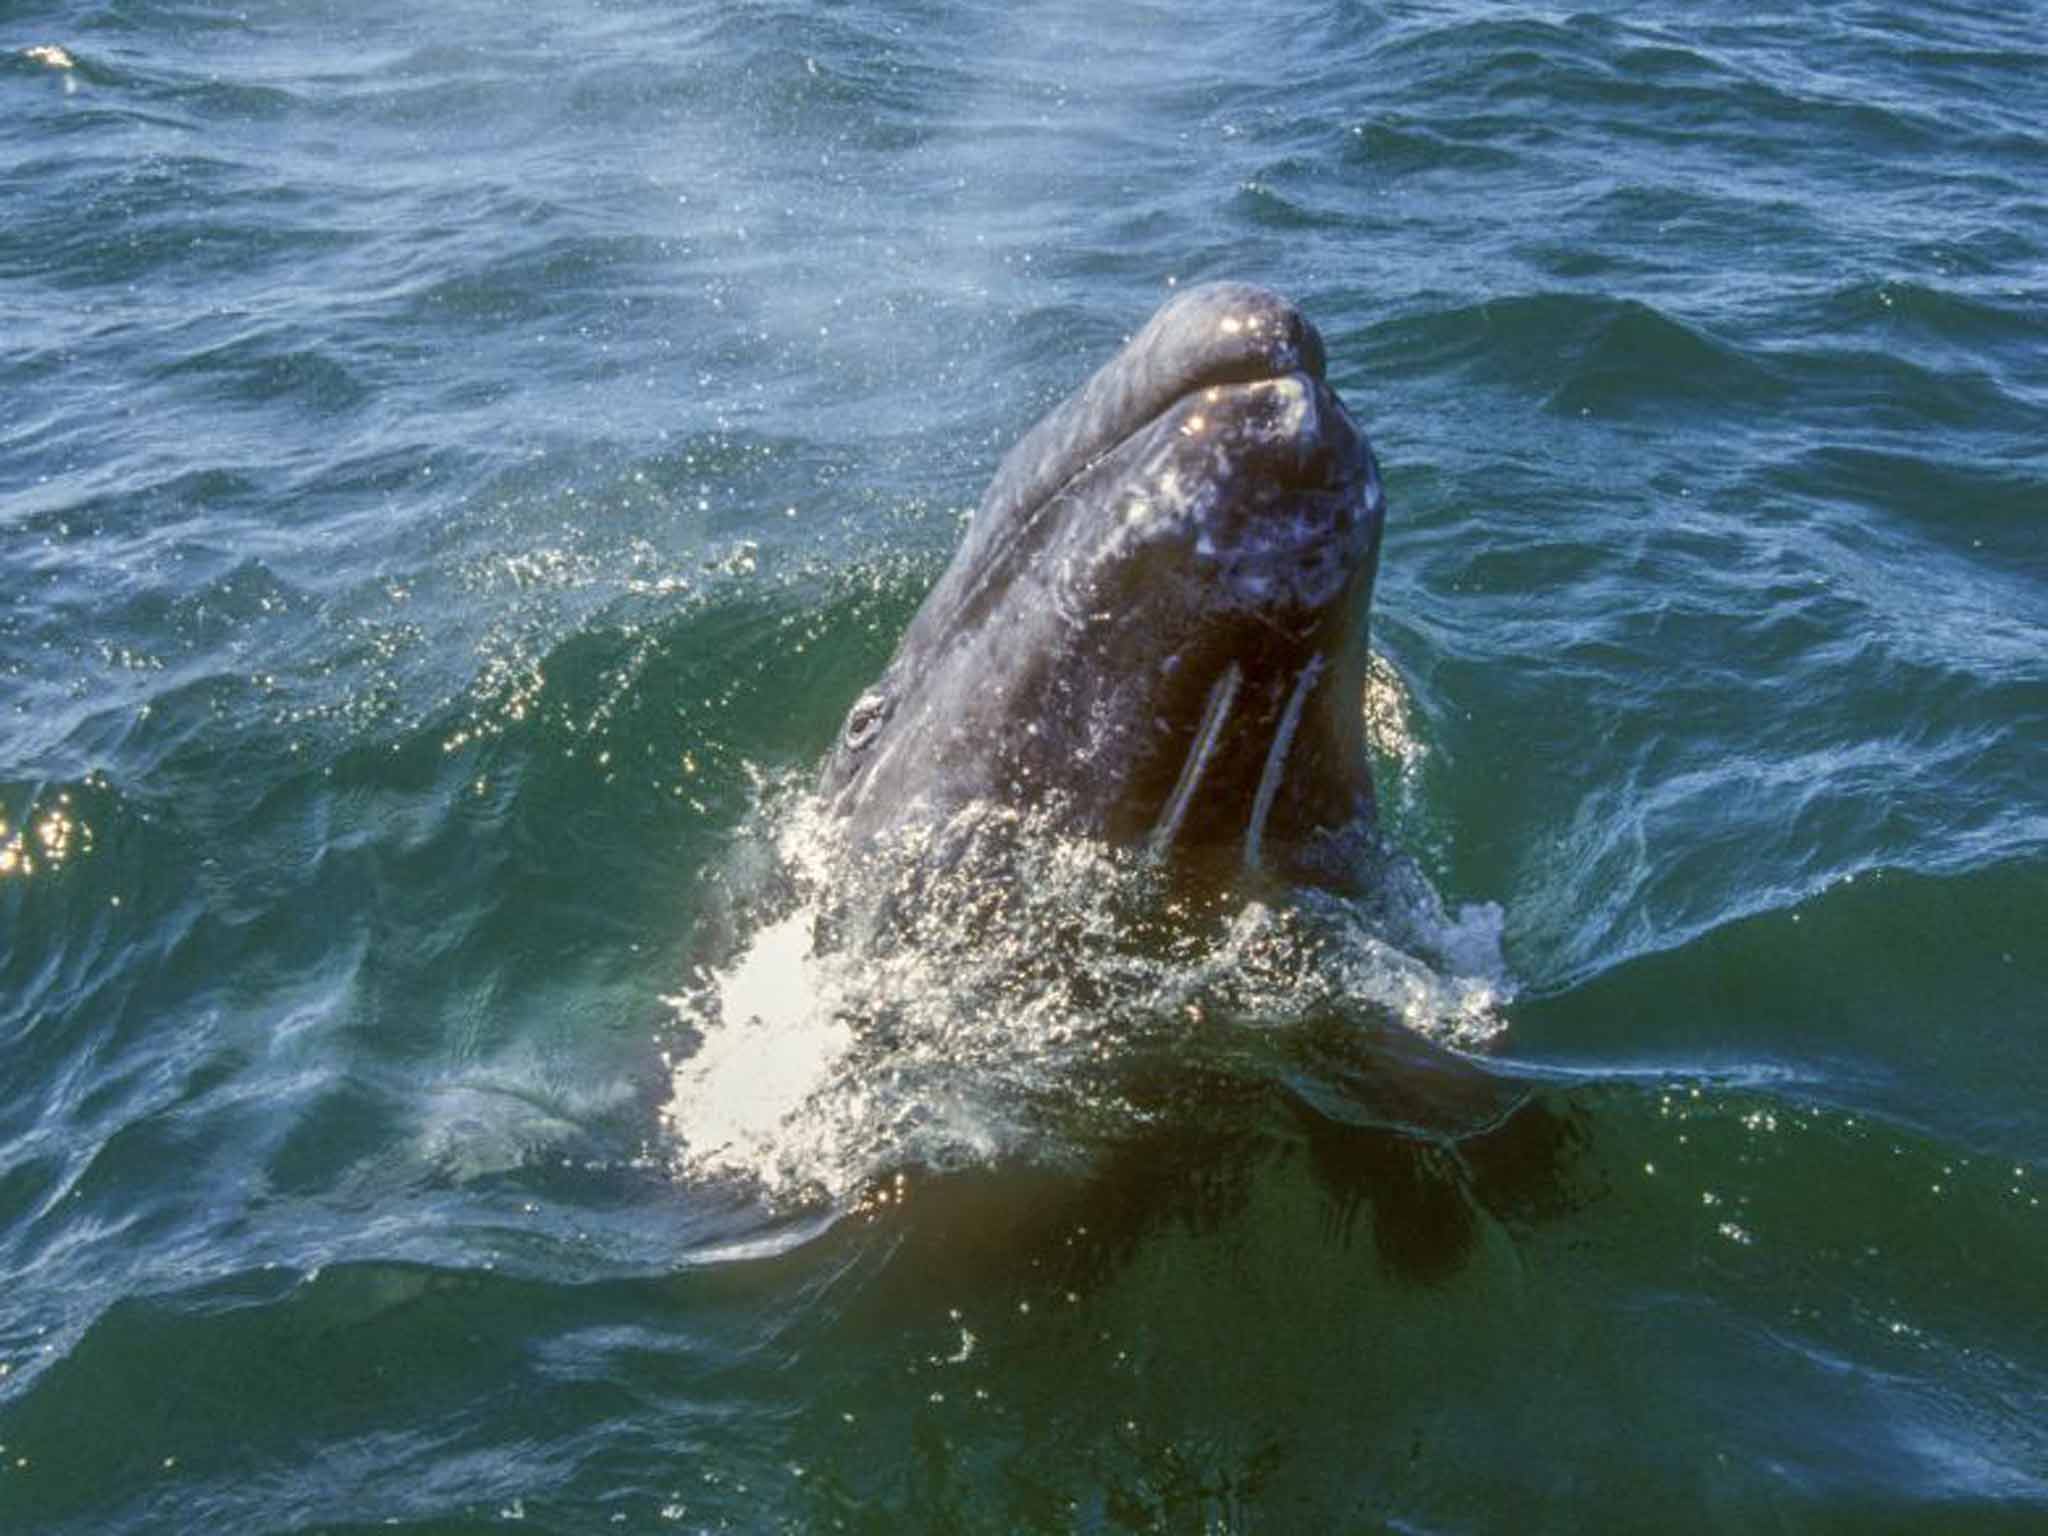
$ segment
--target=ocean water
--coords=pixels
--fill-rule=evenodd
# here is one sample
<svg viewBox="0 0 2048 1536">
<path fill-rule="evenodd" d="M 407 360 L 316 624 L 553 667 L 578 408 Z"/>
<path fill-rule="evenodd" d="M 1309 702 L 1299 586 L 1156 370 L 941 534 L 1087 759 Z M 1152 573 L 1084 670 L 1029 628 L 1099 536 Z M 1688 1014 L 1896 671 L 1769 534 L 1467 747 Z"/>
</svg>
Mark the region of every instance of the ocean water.
<svg viewBox="0 0 2048 1536">
<path fill-rule="evenodd" d="M 399 1531 L 1333 1532 L 2048 1531 L 2048 15 L 2035 5 L 1597 6 L 898 3 L 206 4 L 0 3 L 0 1532 Z M 1028 842 L 1023 865 L 964 861 L 890 936 L 821 944 L 849 871 L 807 791 L 815 764 L 942 565 L 999 454 L 1179 284 L 1228 275 L 1280 287 L 1323 328 L 1335 382 L 1376 442 L 1391 498 L 1368 703 L 1387 828 L 1421 877 L 1388 911 L 1247 890 L 1189 912 L 1116 851 Z"/>
</svg>

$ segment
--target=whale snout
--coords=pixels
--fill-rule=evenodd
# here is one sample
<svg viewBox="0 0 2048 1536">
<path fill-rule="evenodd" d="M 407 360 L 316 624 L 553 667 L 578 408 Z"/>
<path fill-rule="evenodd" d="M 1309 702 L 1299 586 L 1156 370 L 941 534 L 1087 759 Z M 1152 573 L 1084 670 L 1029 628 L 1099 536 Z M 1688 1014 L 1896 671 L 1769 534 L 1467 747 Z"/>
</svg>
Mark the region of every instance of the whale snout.
<svg viewBox="0 0 2048 1536">
<path fill-rule="evenodd" d="M 1099 545 L 1079 565 L 1096 585 L 1113 583 L 1136 590 L 1168 580 L 1173 563 L 1185 565 L 1185 580 L 1214 584 L 1258 603 L 1277 602 L 1294 611 L 1336 601 L 1353 570 L 1372 561 L 1384 507 L 1376 466 L 1363 434 L 1325 381 L 1302 370 L 1244 382 L 1206 385 L 1180 398 L 1138 438 L 1126 464 L 1103 466 L 1116 490 L 1093 498 L 1102 525 Z M 1128 560 L 1136 569 L 1119 575 L 1117 567 Z"/>
<path fill-rule="evenodd" d="M 1363 483 L 1371 464 L 1364 438 L 1341 403 L 1323 380 L 1300 371 L 1239 385 L 1211 386 L 1188 399 L 1177 428 L 1186 437 L 1214 436 L 1241 459 L 1236 473 L 1245 478 L 1256 476 L 1287 490 L 1341 492 Z"/>
<path fill-rule="evenodd" d="M 1132 342 L 1130 350 L 1159 360 L 1162 373 L 1181 372 L 1188 387 L 1201 382 L 1227 382 L 1299 372 L 1319 381 L 1326 373 L 1326 349 L 1320 332 L 1293 302 L 1269 288 L 1247 283 L 1220 282 L 1187 289 L 1165 304 Z"/>
</svg>

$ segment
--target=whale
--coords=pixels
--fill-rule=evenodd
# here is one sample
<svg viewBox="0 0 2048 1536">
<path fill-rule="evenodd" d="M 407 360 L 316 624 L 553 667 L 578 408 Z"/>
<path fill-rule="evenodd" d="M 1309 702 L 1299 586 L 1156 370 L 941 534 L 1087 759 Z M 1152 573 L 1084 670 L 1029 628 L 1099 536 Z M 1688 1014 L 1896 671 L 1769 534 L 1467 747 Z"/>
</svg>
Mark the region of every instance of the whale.
<svg viewBox="0 0 2048 1536">
<path fill-rule="evenodd" d="M 1085 383 L 1028 431 L 1000 463 L 951 561 L 908 625 L 882 675 L 854 701 L 821 771 L 820 794 L 858 843 L 944 822 L 969 807 L 992 805 L 1038 816 L 1057 833 L 1139 848 L 1159 857 L 1337 887 L 1356 883 L 1376 819 L 1363 716 L 1369 613 L 1387 509 L 1378 463 L 1365 435 L 1330 385 L 1323 336 L 1292 302 L 1262 285 L 1218 281 L 1178 291 Z"/>
</svg>

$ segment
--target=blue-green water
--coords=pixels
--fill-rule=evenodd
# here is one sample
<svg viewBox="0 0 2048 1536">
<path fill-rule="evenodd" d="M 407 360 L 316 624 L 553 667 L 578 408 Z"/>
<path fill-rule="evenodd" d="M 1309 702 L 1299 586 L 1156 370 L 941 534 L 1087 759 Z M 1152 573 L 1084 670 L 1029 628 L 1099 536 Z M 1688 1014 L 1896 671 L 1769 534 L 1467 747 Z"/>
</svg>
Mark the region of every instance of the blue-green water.
<svg viewBox="0 0 2048 1536">
<path fill-rule="evenodd" d="M 2048 1530 L 2048 14 L 1990 3 L 1524 10 L 1463 5 L 394 4 L 0 4 L 0 1531 L 558 1531 Z M 999 453 L 1181 281 L 1267 281 L 1305 304 L 1383 461 L 1393 504 L 1375 616 L 1377 751 L 1390 828 L 1448 904 L 1427 963 L 1367 934 L 1311 955 L 1255 900 L 1179 928 L 1093 901 L 1103 871 L 1054 863 L 969 924 L 822 962 L 803 953 L 808 772 L 939 568 Z M 1439 1087 L 1390 1027 L 1474 1047 L 1494 1087 Z"/>
</svg>

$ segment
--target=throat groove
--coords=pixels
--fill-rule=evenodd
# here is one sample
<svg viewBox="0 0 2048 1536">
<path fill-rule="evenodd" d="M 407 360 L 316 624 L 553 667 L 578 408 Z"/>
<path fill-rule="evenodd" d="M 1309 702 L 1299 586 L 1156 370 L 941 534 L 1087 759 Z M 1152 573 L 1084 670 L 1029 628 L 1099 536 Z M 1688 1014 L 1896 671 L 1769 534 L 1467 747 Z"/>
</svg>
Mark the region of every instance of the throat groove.
<svg viewBox="0 0 2048 1536">
<path fill-rule="evenodd" d="M 1211 687 L 1203 713 L 1179 776 L 1148 842 L 1154 855 L 1163 854 L 1173 843 L 1202 777 L 1214 757 L 1224 727 L 1233 706 L 1242 676 L 1238 663 L 1232 661 Z"/>
<path fill-rule="evenodd" d="M 1263 833 L 1285 771 L 1286 762 L 1307 698 L 1324 667 L 1324 658 L 1317 654 L 1304 667 L 1289 697 L 1277 727 L 1261 774 L 1244 840 L 1244 861 L 1247 868 L 1256 870 L 1260 864 Z"/>
</svg>

